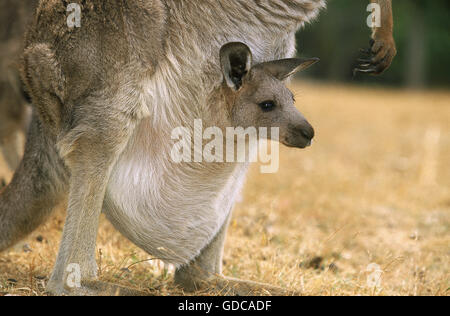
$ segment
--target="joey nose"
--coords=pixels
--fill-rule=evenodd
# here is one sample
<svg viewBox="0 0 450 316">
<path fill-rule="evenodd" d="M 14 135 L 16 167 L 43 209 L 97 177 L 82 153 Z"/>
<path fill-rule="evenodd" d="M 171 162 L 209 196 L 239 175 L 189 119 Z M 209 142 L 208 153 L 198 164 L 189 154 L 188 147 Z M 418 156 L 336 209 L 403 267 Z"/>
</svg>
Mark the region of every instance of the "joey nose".
<svg viewBox="0 0 450 316">
<path fill-rule="evenodd" d="M 302 136 L 306 139 L 310 141 L 313 140 L 314 136 L 315 136 L 315 132 L 313 128 L 313 127 L 308 124 L 308 126 L 302 127 L 301 132 L 300 132 Z"/>
<path fill-rule="evenodd" d="M 311 146 L 313 138 L 315 137 L 315 132 L 313 128 L 306 120 L 302 120 L 301 122 L 295 125 L 291 125 L 288 129 L 288 133 L 286 138 L 284 144 L 290 147 L 305 148 Z"/>
</svg>

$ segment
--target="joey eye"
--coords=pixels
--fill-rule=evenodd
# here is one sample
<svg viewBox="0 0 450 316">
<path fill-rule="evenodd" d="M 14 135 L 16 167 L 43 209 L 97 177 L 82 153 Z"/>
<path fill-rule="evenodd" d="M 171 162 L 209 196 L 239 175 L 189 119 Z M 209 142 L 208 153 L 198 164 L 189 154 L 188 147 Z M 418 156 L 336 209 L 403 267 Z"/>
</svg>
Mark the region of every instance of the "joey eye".
<svg viewBox="0 0 450 316">
<path fill-rule="evenodd" d="M 274 101 L 264 101 L 259 104 L 259 106 L 263 111 L 268 112 L 274 109 L 276 106 Z"/>
</svg>

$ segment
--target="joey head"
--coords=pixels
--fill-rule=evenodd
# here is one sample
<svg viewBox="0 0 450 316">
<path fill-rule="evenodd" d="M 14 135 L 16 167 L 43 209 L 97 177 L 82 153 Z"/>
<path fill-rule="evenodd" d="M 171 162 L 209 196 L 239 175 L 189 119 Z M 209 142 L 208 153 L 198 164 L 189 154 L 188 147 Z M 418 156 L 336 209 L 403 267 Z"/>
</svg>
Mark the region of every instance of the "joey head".
<svg viewBox="0 0 450 316">
<path fill-rule="evenodd" d="M 268 138 L 271 139 L 270 131 L 273 126 L 279 128 L 280 135 L 280 142 L 289 147 L 304 148 L 310 146 L 315 134 L 313 128 L 295 106 L 295 99 L 293 93 L 285 86 L 285 81 L 298 72 L 306 69 L 320 60 L 316 58 L 304 59 L 295 58 L 278 60 L 252 65 L 252 54 L 248 46 L 242 43 L 236 42 L 224 45 L 220 52 L 221 65 L 224 77 L 223 91 L 227 104 L 229 115 L 229 124 L 234 127 L 247 127 L 268 128 Z"/>
</svg>

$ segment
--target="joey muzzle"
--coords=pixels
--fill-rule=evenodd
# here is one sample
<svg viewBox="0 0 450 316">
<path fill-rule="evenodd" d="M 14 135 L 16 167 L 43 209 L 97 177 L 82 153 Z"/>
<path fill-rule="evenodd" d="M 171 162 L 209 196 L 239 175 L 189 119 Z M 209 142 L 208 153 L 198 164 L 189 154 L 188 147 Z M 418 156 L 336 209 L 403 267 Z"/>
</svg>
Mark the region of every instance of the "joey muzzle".
<svg viewBox="0 0 450 316">
<path fill-rule="evenodd" d="M 287 129 L 287 133 L 283 141 L 282 140 L 283 144 L 289 147 L 302 148 L 302 149 L 311 146 L 313 138 L 314 138 L 315 134 L 314 128 L 305 120 L 298 124 L 289 124 Z"/>
</svg>

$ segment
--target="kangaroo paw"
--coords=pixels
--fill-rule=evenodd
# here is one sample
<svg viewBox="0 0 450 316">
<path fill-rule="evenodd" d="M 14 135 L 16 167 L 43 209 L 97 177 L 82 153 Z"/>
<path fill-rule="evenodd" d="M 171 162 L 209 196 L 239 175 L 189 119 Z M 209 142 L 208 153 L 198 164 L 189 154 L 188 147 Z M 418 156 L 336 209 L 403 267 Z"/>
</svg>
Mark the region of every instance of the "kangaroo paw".
<svg viewBox="0 0 450 316">
<path fill-rule="evenodd" d="M 361 52 L 363 56 L 358 60 L 359 64 L 354 71 L 356 75 L 357 72 L 374 75 L 379 75 L 383 73 L 391 64 L 397 52 L 394 40 L 392 38 L 384 39 L 385 38 L 377 39 L 375 40 L 370 40 L 370 49 L 362 49 Z"/>
</svg>

